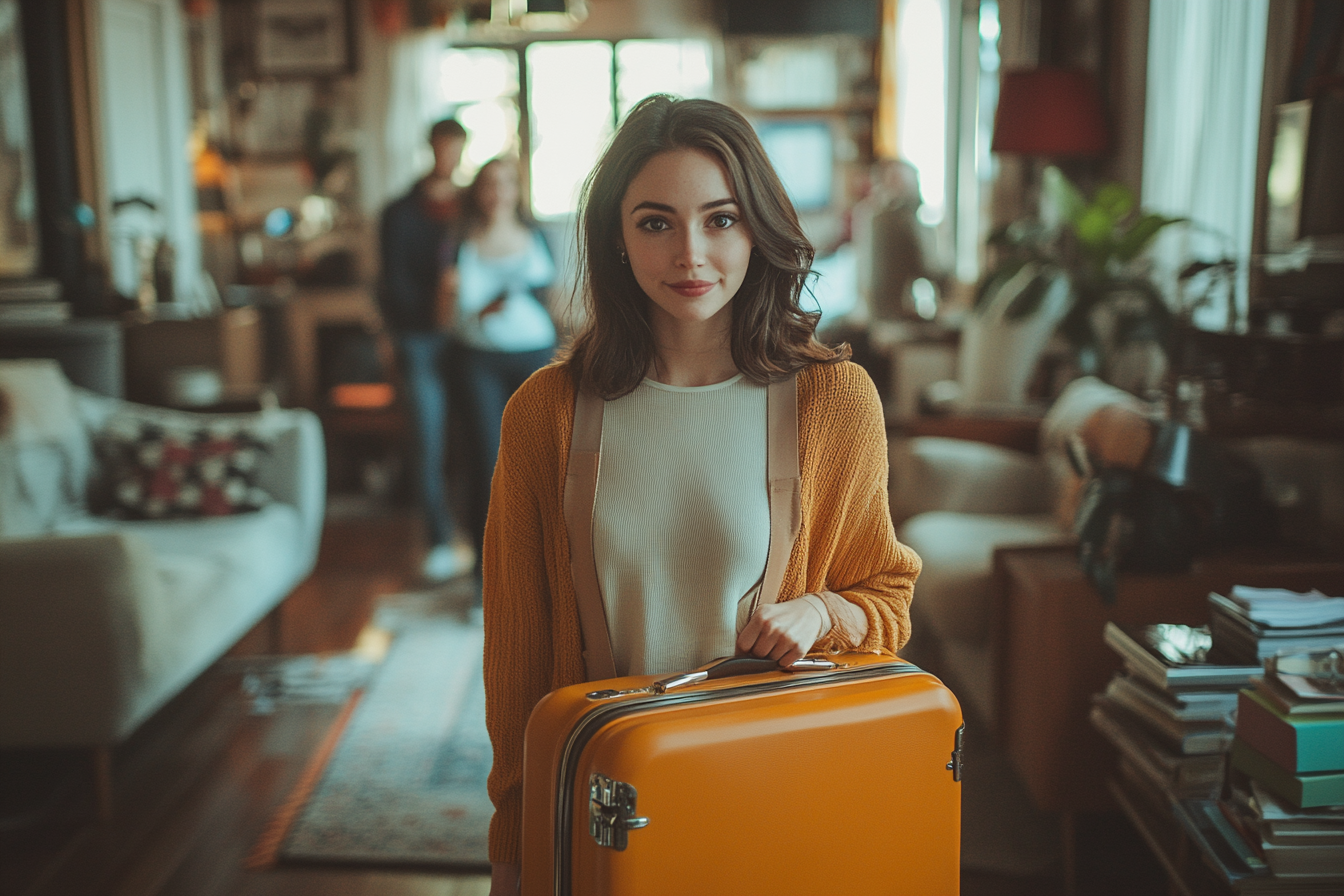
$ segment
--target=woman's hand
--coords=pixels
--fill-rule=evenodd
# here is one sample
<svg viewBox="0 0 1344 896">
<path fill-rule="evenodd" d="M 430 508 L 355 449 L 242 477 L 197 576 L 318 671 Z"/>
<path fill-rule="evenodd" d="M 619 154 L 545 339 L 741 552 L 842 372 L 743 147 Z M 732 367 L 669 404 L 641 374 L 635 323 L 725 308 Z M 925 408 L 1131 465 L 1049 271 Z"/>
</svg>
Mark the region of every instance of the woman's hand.
<svg viewBox="0 0 1344 896">
<path fill-rule="evenodd" d="M 517 896 L 520 891 L 520 865 L 514 864 L 493 863 L 492 868 L 490 896 Z"/>
<path fill-rule="evenodd" d="M 456 266 L 442 271 L 437 286 L 435 301 L 435 324 L 439 330 L 444 331 L 451 329 L 456 319 L 458 290 L 460 280 Z"/>
<path fill-rule="evenodd" d="M 817 640 L 830 630 L 832 622 L 823 600 L 809 593 L 797 599 L 763 606 L 750 618 L 737 638 L 736 647 L 739 654 L 774 659 L 782 667 L 790 665 L 803 657 Z"/>
<path fill-rule="evenodd" d="M 483 321 L 491 315 L 498 313 L 502 311 L 508 298 L 508 293 L 502 290 L 498 295 L 482 308 L 478 314 L 478 320 Z"/>
</svg>

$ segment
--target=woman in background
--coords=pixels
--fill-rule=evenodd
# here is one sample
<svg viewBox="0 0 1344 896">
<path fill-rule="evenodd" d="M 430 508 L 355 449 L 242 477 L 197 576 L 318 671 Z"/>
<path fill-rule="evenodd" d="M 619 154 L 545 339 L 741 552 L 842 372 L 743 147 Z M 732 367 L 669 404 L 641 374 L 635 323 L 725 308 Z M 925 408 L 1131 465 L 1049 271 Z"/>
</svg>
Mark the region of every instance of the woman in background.
<svg viewBox="0 0 1344 896">
<path fill-rule="evenodd" d="M 483 164 L 464 196 L 463 231 L 452 276 L 455 298 L 453 332 L 462 388 L 474 434 L 467 522 L 479 553 L 484 532 L 492 476 L 499 449 L 501 419 L 508 399 L 529 376 L 552 360 L 557 333 L 549 309 L 548 291 L 556 279 L 556 267 L 542 232 L 526 218 L 521 206 L 520 173 L 517 162 L 499 157 Z"/>
</svg>

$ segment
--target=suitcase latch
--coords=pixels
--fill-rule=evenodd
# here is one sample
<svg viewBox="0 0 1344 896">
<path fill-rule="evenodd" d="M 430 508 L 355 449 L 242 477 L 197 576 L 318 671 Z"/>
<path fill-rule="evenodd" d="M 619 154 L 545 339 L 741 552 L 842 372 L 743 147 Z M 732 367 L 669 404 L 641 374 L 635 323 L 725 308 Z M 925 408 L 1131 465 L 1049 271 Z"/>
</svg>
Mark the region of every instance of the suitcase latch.
<svg viewBox="0 0 1344 896">
<path fill-rule="evenodd" d="M 965 726 L 963 722 L 958 728 L 955 734 L 955 740 L 954 749 L 951 754 L 951 759 L 946 766 L 946 769 L 952 771 L 954 781 L 958 782 L 962 780 L 963 763 L 963 739 Z"/>
<path fill-rule="evenodd" d="M 621 851 L 626 848 L 628 831 L 645 827 L 649 822 L 649 818 L 635 816 L 637 794 L 635 788 L 624 782 L 611 779 L 598 773 L 590 775 L 589 785 L 590 793 L 590 833 L 599 846 L 608 847 Z"/>
</svg>

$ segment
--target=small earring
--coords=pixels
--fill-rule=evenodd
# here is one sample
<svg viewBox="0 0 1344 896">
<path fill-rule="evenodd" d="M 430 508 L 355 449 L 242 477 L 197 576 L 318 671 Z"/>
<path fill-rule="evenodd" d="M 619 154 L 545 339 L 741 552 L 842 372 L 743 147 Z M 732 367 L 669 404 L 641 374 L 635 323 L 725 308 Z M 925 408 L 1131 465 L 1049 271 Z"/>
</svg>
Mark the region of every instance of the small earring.
<svg viewBox="0 0 1344 896">
<path fill-rule="evenodd" d="M 628 257 L 626 251 L 623 249 L 619 249 L 619 255 L 620 261 L 622 265 L 628 265 Z"/>
</svg>

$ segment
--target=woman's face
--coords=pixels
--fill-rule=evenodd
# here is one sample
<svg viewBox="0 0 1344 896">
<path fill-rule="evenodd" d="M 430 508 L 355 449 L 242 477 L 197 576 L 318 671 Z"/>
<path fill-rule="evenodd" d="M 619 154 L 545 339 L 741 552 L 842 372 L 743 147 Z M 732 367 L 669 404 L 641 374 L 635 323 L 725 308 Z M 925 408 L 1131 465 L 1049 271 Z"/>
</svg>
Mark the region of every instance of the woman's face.
<svg viewBox="0 0 1344 896">
<path fill-rule="evenodd" d="M 496 163 L 488 166 L 479 173 L 476 188 L 476 199 L 482 211 L 493 217 L 502 212 L 506 213 L 516 208 L 519 201 L 519 190 L 518 173 L 511 165 Z"/>
<path fill-rule="evenodd" d="M 754 243 L 722 164 L 713 155 L 694 149 L 678 149 L 656 154 L 631 182 L 621 202 L 622 245 L 639 286 L 652 301 L 655 326 L 669 322 L 698 323 L 729 313 L 729 304 L 745 278 Z"/>
</svg>

